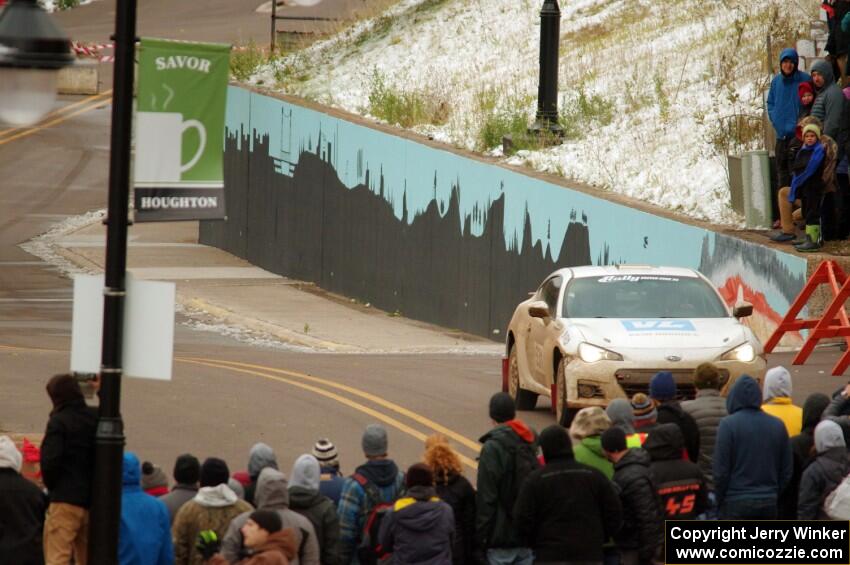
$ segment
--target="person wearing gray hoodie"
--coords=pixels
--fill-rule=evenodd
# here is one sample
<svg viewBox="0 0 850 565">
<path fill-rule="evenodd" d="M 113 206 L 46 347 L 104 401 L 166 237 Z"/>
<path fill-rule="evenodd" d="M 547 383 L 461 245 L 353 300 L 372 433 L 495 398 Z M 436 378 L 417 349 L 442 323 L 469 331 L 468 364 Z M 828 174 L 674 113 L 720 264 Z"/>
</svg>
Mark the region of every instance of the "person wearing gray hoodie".
<svg viewBox="0 0 850 565">
<path fill-rule="evenodd" d="M 304 454 L 297 459 L 293 467 L 289 487 L 290 508 L 310 520 L 315 530 L 319 545 L 322 565 L 340 565 L 340 549 L 339 545 L 340 535 L 339 520 L 335 506 L 331 500 L 319 492 L 321 472 L 319 462 L 313 455 Z"/>
<path fill-rule="evenodd" d="M 813 64 L 811 71 L 812 80 L 815 86 L 816 98 L 812 108 L 812 115 L 818 118 L 823 124 L 823 134 L 828 136 L 834 140 L 838 140 L 841 127 L 841 116 L 845 100 L 841 89 L 835 82 L 832 66 L 828 62 L 821 60 Z"/>
<path fill-rule="evenodd" d="M 320 565 L 319 541 L 314 528 L 309 520 L 289 508 L 290 501 L 287 478 L 283 473 L 270 467 L 266 467 L 258 475 L 255 498 L 258 510 L 275 510 L 280 516 L 284 528 L 293 528 L 299 550 L 297 556 L 290 561 L 290 565 Z M 221 553 L 229 563 L 234 564 L 244 557 L 244 547 L 241 529 L 251 516 L 251 510 L 234 517 L 222 539 Z"/>
<path fill-rule="evenodd" d="M 829 519 L 823 511 L 822 504 L 828 494 L 838 486 L 850 470 L 850 461 L 845 444 L 844 436 L 841 428 L 836 422 L 829 420 L 823 420 L 816 426 L 814 435 L 817 457 L 804 471 L 800 482 L 797 511 L 797 518 L 801 520 L 810 520 Z"/>
<path fill-rule="evenodd" d="M 258 478 L 262 470 L 268 467 L 276 470 L 280 469 L 273 449 L 265 443 L 259 442 L 252 446 L 249 452 L 248 471 L 250 482 L 244 489 L 244 500 L 255 506 L 255 492 Z"/>
<path fill-rule="evenodd" d="M 763 404 L 762 408 L 765 412 L 782 420 L 786 427 L 789 437 L 799 434 L 802 429 L 802 409 L 792 403 L 792 387 L 791 376 L 787 369 L 781 366 L 777 366 L 768 370 L 765 376 L 763 395 Z"/>
</svg>

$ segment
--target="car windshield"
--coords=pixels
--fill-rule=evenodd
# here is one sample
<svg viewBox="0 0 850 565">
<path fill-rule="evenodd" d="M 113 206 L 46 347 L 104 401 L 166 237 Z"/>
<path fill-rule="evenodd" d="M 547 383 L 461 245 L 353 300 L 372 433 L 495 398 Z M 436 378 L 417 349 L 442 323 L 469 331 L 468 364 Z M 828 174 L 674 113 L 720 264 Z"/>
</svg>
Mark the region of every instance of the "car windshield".
<svg viewBox="0 0 850 565">
<path fill-rule="evenodd" d="M 563 317 L 572 318 L 717 318 L 728 317 L 728 312 L 713 289 L 700 278 L 654 275 L 611 275 L 600 277 L 575 278 L 567 287 L 563 302 Z"/>
</svg>

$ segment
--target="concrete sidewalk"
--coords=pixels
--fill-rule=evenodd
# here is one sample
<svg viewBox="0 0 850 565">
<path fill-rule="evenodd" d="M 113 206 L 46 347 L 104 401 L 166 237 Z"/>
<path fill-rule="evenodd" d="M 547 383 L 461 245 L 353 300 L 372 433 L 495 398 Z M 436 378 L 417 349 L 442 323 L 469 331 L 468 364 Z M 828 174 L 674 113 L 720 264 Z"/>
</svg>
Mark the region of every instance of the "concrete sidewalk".
<svg viewBox="0 0 850 565">
<path fill-rule="evenodd" d="M 200 328 L 264 342 L 277 342 L 314 351 L 349 353 L 470 353 L 498 355 L 504 350 L 502 345 L 492 341 L 393 315 L 324 291 L 312 284 L 279 276 L 254 266 L 221 250 L 198 243 L 198 224 L 194 222 L 136 224 L 129 229 L 128 268 L 136 278 L 176 282 L 178 307 L 184 318 L 180 321 Z M 69 271 L 103 272 L 105 232 L 99 213 L 86 216 L 75 218 L 24 245 L 27 250 Z"/>
</svg>

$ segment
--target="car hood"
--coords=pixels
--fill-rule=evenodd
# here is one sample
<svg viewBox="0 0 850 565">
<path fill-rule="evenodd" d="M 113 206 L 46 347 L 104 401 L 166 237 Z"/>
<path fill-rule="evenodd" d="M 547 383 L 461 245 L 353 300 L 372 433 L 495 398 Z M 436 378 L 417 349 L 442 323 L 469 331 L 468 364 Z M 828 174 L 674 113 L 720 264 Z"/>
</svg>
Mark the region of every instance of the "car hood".
<svg viewBox="0 0 850 565">
<path fill-rule="evenodd" d="M 683 319 L 568 319 L 563 321 L 567 326 L 580 333 L 584 341 L 619 352 L 632 349 L 645 350 L 661 349 L 666 350 L 673 348 L 693 350 L 698 349 L 719 349 L 728 350 L 748 340 L 748 332 L 735 318 Z"/>
</svg>

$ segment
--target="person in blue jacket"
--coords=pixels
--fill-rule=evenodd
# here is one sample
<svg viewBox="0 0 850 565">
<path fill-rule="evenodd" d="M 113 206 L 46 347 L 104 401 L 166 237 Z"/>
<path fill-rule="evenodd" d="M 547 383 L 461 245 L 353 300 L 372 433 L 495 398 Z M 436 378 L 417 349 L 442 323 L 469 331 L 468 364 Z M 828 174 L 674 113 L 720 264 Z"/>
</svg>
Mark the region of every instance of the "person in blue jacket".
<svg viewBox="0 0 850 565">
<path fill-rule="evenodd" d="M 776 133 L 775 155 L 778 179 L 778 186 L 774 188 L 772 201 L 776 203 L 776 192 L 779 188 L 790 186 L 791 178 L 791 169 L 794 159 L 793 144 L 800 106 L 798 87 L 801 83 L 811 81 L 810 74 L 798 70 L 799 56 L 794 48 L 786 48 L 780 52 L 780 72 L 772 78 L 767 101 L 768 115 Z"/>
<path fill-rule="evenodd" d="M 777 519 L 778 498 L 790 482 L 793 473 L 792 452 L 786 428 L 782 420 L 768 414 L 761 409 L 762 395 L 759 385 L 751 376 L 743 375 L 734 384 L 727 398 L 728 415 L 721 420 L 718 428 L 715 446 L 713 466 L 715 489 L 721 519 Z"/>
<path fill-rule="evenodd" d="M 164 503 L 158 499 L 144 492 L 141 488 L 141 465 L 136 455 L 131 452 L 125 452 L 123 462 L 123 482 L 121 506 L 121 519 L 119 537 L 119 565 L 174 565 L 174 555 L 171 534 L 171 526 L 169 513 Z"/>
</svg>

